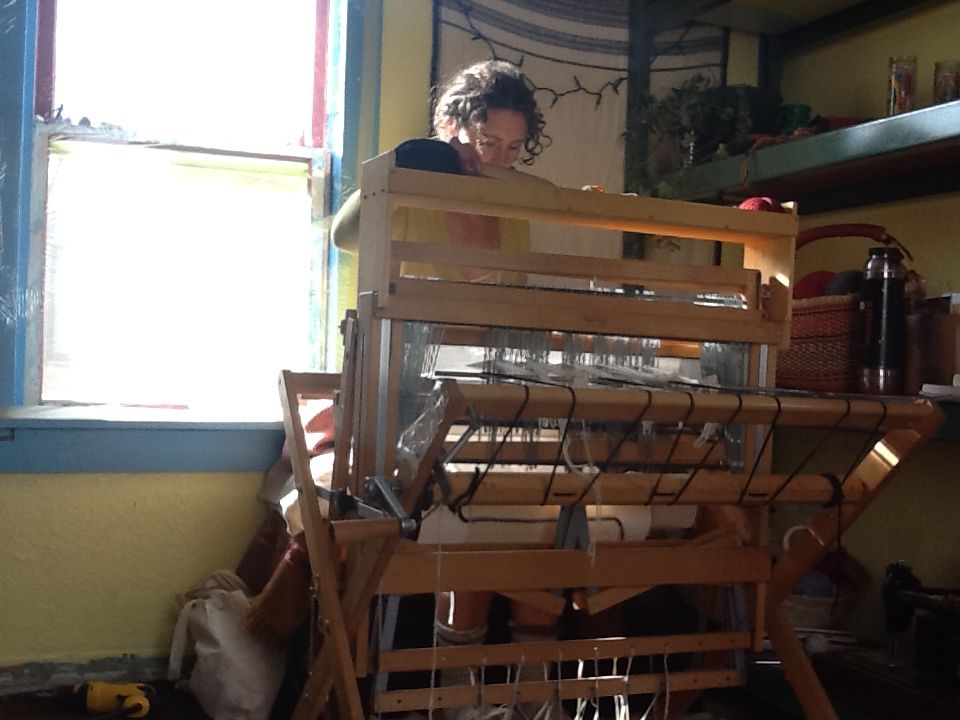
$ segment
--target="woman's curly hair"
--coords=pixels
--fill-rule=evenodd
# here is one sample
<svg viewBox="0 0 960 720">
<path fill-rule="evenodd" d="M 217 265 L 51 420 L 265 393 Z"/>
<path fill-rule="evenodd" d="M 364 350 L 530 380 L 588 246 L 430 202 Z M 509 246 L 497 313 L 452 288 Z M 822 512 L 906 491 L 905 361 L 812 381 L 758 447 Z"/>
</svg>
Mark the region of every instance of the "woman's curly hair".
<svg viewBox="0 0 960 720">
<path fill-rule="evenodd" d="M 523 145 L 527 155 L 521 161 L 529 166 L 550 142 L 550 137 L 543 132 L 545 122 L 535 100 L 532 86 L 519 67 L 509 62 L 498 60 L 487 60 L 475 64 L 460 71 L 437 90 L 433 120 L 435 129 L 441 127 L 450 119 L 454 120 L 458 130 L 487 120 L 487 111 L 493 109 L 513 110 L 521 114 L 527 122 L 527 136 Z"/>
</svg>

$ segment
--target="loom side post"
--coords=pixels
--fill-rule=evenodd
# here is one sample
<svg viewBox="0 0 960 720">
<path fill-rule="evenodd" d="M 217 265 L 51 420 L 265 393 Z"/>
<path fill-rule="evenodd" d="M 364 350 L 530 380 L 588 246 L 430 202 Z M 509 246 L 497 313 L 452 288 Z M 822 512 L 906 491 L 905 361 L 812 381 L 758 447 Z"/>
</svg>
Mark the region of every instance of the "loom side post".
<svg viewBox="0 0 960 720">
<path fill-rule="evenodd" d="M 333 686 L 345 717 L 351 720 L 363 720 L 362 706 L 352 670 L 354 666 L 350 642 L 337 589 L 338 564 L 331 536 L 330 520 L 322 517 L 318 495 L 310 470 L 303 423 L 299 413 L 300 386 L 309 380 L 313 390 L 325 390 L 329 397 L 339 388 L 339 376 L 300 375 L 283 370 L 280 379 L 281 401 L 287 438 L 291 445 L 290 451 L 307 546 L 318 612 L 326 638 L 321 655 L 327 657 L 328 663 L 315 662 L 311 668 L 311 675 L 298 701 L 294 714 L 297 720 L 316 717 Z"/>
<path fill-rule="evenodd" d="M 778 605 L 767 615 L 767 631 L 771 641 L 780 659 L 784 673 L 798 700 L 807 719 L 811 720 L 837 720 L 837 716 L 813 668 L 809 658 L 789 622 L 784 609 Z"/>
</svg>

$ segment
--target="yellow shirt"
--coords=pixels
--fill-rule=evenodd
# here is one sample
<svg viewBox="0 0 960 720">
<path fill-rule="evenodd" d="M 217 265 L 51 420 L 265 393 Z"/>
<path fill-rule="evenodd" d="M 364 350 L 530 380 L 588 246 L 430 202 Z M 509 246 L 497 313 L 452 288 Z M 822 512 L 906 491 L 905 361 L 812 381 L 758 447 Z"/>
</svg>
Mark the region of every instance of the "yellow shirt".
<svg viewBox="0 0 960 720">
<path fill-rule="evenodd" d="M 444 211 L 409 208 L 400 208 L 394 213 L 392 230 L 394 240 L 429 243 L 444 245 L 448 243 L 448 233 Z M 500 250 L 514 252 L 529 252 L 529 223 L 523 219 L 499 218 Z M 418 277 L 463 282 L 471 281 L 458 267 L 433 265 L 428 263 L 404 262 L 401 267 L 401 274 Z M 525 285 L 525 273 L 492 271 L 488 282 L 509 285 Z M 485 280 L 472 280 L 477 283 Z"/>
</svg>

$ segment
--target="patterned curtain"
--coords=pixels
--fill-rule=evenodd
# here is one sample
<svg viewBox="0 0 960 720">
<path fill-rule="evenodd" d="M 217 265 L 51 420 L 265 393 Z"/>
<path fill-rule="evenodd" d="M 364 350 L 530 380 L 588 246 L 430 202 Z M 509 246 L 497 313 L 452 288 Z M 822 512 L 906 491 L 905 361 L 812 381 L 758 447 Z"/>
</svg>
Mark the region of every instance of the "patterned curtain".
<svg viewBox="0 0 960 720">
<path fill-rule="evenodd" d="M 492 57 L 519 63 L 537 89 L 536 96 L 546 120 L 546 131 L 553 142 L 527 171 L 567 187 L 601 185 L 610 192 L 622 192 L 623 186 L 628 47 L 628 0 L 441 0 L 437 19 L 439 44 L 437 75 L 440 82 L 463 66 Z M 664 93 L 697 71 L 721 82 L 725 37 L 718 27 L 692 26 L 659 34 L 655 39 L 651 89 L 654 94 Z M 532 228 L 532 248 L 543 251 L 621 257 L 621 234 L 551 226 Z"/>
</svg>

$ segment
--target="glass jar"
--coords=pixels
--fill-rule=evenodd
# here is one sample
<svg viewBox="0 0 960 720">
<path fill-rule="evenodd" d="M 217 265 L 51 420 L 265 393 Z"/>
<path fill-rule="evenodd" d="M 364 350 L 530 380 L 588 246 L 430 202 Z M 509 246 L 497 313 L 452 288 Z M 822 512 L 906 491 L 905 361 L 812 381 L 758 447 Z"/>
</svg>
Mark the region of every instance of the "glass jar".
<svg viewBox="0 0 960 720">
<path fill-rule="evenodd" d="M 960 60 L 942 60 L 935 62 L 933 96 L 933 102 L 937 104 L 957 100 L 960 96 Z"/>
<path fill-rule="evenodd" d="M 915 105 L 915 94 L 917 63 L 917 56 L 896 56 L 890 58 L 888 78 L 888 101 L 887 114 L 891 116 L 914 110 Z"/>
</svg>

